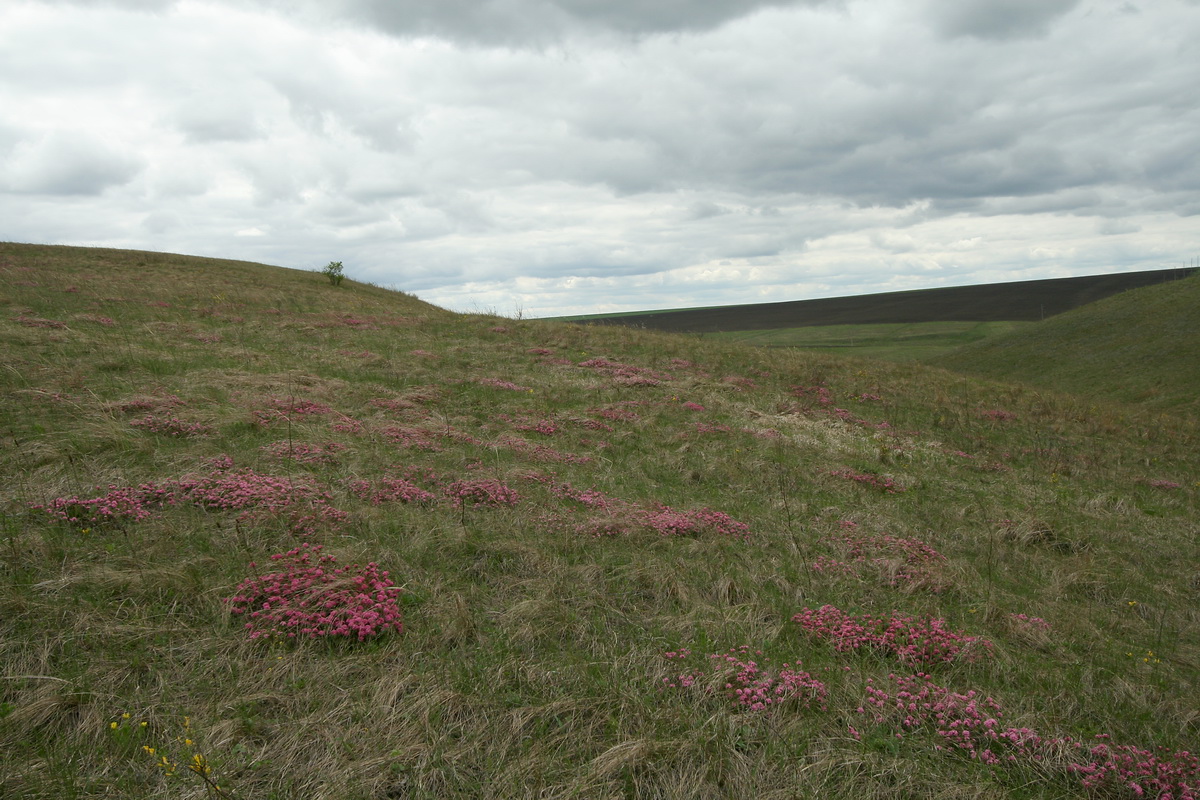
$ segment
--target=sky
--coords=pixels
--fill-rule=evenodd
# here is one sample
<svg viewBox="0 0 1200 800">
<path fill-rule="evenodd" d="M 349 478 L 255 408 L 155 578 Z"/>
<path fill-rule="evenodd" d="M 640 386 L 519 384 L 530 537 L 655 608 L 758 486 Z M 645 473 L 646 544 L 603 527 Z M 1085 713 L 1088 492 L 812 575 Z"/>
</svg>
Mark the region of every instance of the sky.
<svg viewBox="0 0 1200 800">
<path fill-rule="evenodd" d="M 340 260 L 348 277 L 402 290 L 450 310 L 530 317 L 768 302 L 1175 267 L 1200 257 L 1200 0 L 19 0 L 0 0 L 0 241 L 128 248 L 247 260 L 313 271 Z"/>
</svg>

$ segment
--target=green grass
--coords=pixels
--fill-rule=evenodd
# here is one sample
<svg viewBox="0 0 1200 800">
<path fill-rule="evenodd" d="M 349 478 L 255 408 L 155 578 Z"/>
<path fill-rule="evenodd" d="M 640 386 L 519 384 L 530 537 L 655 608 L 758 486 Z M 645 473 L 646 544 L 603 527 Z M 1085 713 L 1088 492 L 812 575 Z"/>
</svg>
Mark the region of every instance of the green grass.
<svg viewBox="0 0 1200 800">
<path fill-rule="evenodd" d="M 836 352 L 840 354 L 899 362 L 922 361 L 951 352 L 966 344 L 1017 331 L 1034 323 L 1022 322 L 964 322 L 940 322 L 813 326 L 767 330 L 753 330 L 705 334 L 705 338 L 764 347 L 785 347 Z"/>
<path fill-rule="evenodd" d="M 988 339 L 929 360 L 932 364 L 996 379 L 1016 381 L 1086 396 L 1099 396 L 1156 410 L 1195 416 L 1200 412 L 1200 275 L 1189 278 L 1121 293 L 1002 336 Z"/>
<path fill-rule="evenodd" d="M 994 697 L 1005 709 L 1004 723 L 1086 741 L 1101 732 L 1119 744 L 1196 750 L 1200 733 L 1200 577 L 1195 529 L 1200 481 L 1196 427 L 1190 420 L 922 367 L 640 331 L 447 313 L 406 295 L 312 273 L 162 254 L 0 244 L 0 660 L 0 796 L 25 798 L 230 796 L 243 798 L 644 797 L 1090 797 L 1058 757 L 986 767 L 927 729 L 905 731 L 858 713 L 868 684 L 915 671 L 881 650 L 844 652 L 805 636 L 792 616 L 828 603 L 853 613 L 929 615 L 994 644 L 991 657 L 929 666 L 937 684 Z M 404 630 L 364 641 L 252 641 L 226 601 L 241 583 L 302 542 L 320 544 L 342 564 L 377 562 L 403 590 Z M 56 499 L 247 471 L 321 491 L 346 518 L 298 524 L 288 508 L 223 511 L 186 502 L 157 508 L 143 521 L 65 523 L 34 507 Z M 663 654 L 691 649 L 690 669 L 740 644 L 806 670 L 829 687 L 825 709 L 790 701 L 764 713 L 738 707 L 710 674 L 689 691 L 663 687 L 685 668 Z M 516 506 L 373 503 L 354 490 L 407 472 L 434 493 L 453 480 L 498 480 L 521 495 Z M 699 526 L 690 535 L 664 536 L 646 524 L 665 505 L 679 512 L 719 511 L 750 528 L 745 540 Z M 946 558 L 916 570 L 884 545 L 857 561 L 847 533 L 878 544 L 887 536 L 923 542 Z M 204 435 L 177 438 L 137 426 L 147 416 L 203 426 Z M 218 792 L 185 767 L 195 753 L 206 759 Z M 593 488 L 615 501 L 606 510 L 570 497 Z M 1011 614 L 1044 617 L 1050 632 L 1024 628 Z M 293 458 L 308 445 L 330 456 L 309 464 Z"/>
</svg>

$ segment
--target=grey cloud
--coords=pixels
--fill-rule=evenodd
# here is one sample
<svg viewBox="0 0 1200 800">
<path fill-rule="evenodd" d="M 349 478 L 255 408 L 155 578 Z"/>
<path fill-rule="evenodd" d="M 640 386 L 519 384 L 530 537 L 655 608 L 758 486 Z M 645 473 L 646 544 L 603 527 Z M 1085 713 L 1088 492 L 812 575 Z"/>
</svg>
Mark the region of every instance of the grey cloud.
<svg viewBox="0 0 1200 800">
<path fill-rule="evenodd" d="M 951 38 L 967 36 L 987 40 L 1009 40 L 1044 35 L 1055 20 L 1067 13 L 1079 4 L 1079 0 L 1007 0 L 1000 2 L 993 0 L 930 0 L 928 7 L 934 27 L 941 34 Z"/>
<path fill-rule="evenodd" d="M 687 211 L 686 219 L 691 220 L 703 220 L 732 213 L 731 209 L 709 201 L 698 201 L 690 205 Z"/>
<path fill-rule="evenodd" d="M 141 159 L 127 152 L 81 134 L 53 132 L 39 138 L 23 140 L 10 147 L 0 164 L 0 185 L 12 192 L 27 194 L 72 195 L 97 195 L 109 188 L 129 183 L 145 166 Z"/>
<path fill-rule="evenodd" d="M 1098 227 L 1098 232 L 1103 235 L 1108 236 L 1141 232 L 1141 225 L 1129 221 L 1121 220 L 1103 220 Z"/>
<path fill-rule="evenodd" d="M 589 30 L 637 36 L 671 32 L 709 30 L 762 9 L 771 7 L 840 5 L 842 0 L 615 0 L 423 0 L 309 0 L 308 7 L 316 13 L 357 20 L 361 24 L 398 36 L 429 36 L 495 45 L 548 45 L 560 40 L 565 34 Z M 293 0 L 259 0 L 278 9 L 293 5 Z"/>
</svg>

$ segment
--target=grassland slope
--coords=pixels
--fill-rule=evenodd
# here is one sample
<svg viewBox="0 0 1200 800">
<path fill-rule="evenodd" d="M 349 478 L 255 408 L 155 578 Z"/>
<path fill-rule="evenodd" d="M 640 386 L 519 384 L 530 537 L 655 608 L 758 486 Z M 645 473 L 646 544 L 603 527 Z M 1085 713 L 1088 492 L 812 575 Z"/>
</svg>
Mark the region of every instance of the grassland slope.
<svg viewBox="0 0 1200 800">
<path fill-rule="evenodd" d="M 993 337 L 930 360 L 935 365 L 1001 380 L 1022 382 L 1091 397 L 1105 397 L 1157 410 L 1200 415 L 1200 275 L 1120 293 L 1012 333 Z"/>
<path fill-rule="evenodd" d="M 0 244 L 0 660 L 0 798 L 643 798 L 946 797 L 1005 798 L 1194 797 L 1199 788 L 1200 624 L 1200 455 L 1195 424 L 930 368 L 752 348 L 654 332 L 449 313 L 402 294 L 307 272 L 149 253 Z"/>
</svg>

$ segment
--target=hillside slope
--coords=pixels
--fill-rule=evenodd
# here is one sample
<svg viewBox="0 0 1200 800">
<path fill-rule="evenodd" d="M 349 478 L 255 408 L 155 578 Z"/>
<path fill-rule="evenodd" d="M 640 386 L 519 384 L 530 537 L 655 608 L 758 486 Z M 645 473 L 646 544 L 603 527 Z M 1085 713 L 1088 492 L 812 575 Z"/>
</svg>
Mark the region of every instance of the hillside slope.
<svg viewBox="0 0 1200 800">
<path fill-rule="evenodd" d="M 1200 440 L 1195 424 L 935 369 L 731 345 L 647 331 L 446 313 L 405 295 L 347 281 L 335 288 L 317 273 L 148 253 L 0 244 L 0 652 L 0 798 L 78 798 L 766 798 L 825 797 L 1129 798 L 1200 792 L 1200 630 Z"/>
<path fill-rule="evenodd" d="M 1165 411 L 1200 414 L 1200 275 L 1121 293 L 1018 331 L 969 345 L 955 352 L 929 360 L 930 364 L 992 378 L 1052 388 L 1086 397 L 1104 397 Z"/>
</svg>

